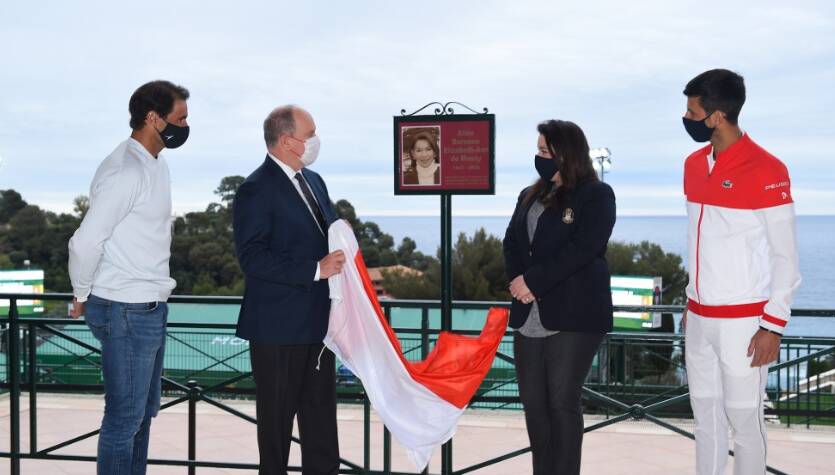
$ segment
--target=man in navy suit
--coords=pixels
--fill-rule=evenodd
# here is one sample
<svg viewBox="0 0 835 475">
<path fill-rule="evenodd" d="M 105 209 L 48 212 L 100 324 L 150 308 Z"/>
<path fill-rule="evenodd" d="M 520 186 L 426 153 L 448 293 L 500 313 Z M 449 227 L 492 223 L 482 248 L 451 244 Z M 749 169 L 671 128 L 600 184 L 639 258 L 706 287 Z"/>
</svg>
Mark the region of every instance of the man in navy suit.
<svg viewBox="0 0 835 475">
<path fill-rule="evenodd" d="M 261 475 L 286 474 L 294 419 L 298 415 L 303 474 L 337 474 L 339 466 L 336 413 L 335 372 L 334 355 L 325 349 L 322 342 L 327 330 L 330 305 L 327 279 L 341 272 L 346 256 L 340 251 L 328 254 L 327 229 L 337 217 L 322 177 L 308 168 L 317 158 L 320 143 L 312 116 L 302 108 L 290 105 L 275 108 L 264 121 L 264 136 L 268 152 L 264 161 L 238 189 L 234 203 L 234 229 L 236 252 L 245 277 L 245 291 L 236 333 L 238 337 L 249 340 L 251 360 L 256 387 L 256 406 Z"/>
</svg>

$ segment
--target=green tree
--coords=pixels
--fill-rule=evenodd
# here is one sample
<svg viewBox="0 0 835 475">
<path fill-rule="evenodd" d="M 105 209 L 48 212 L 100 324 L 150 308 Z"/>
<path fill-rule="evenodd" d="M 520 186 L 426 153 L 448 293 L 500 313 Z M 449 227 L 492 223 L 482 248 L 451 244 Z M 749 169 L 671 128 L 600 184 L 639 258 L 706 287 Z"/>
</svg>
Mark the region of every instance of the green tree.
<svg viewBox="0 0 835 475">
<path fill-rule="evenodd" d="M 7 254 L 0 253 L 0 270 L 5 270 L 14 269 L 14 266 L 11 260 Z"/>
<path fill-rule="evenodd" d="M 38 258 L 38 264 L 45 272 L 45 287 L 55 291 L 67 292 L 71 291 L 71 284 L 67 270 L 69 253 L 68 248 L 68 242 L 82 221 L 76 216 L 64 213 L 58 214 L 47 212 L 46 217 L 48 229 L 44 239 L 45 246 L 48 251 L 48 255 L 43 255 Z"/>
<path fill-rule="evenodd" d="M 440 299 L 440 282 L 441 278 L 440 265 L 438 260 L 432 259 L 427 269 L 421 273 L 410 272 L 405 270 L 396 268 L 382 271 L 383 282 L 383 286 L 389 294 L 396 298 L 405 299 Z"/>
<path fill-rule="evenodd" d="M 85 195 L 79 195 L 73 200 L 74 206 L 74 210 L 76 214 L 82 221 L 86 214 L 89 209 L 89 198 Z"/>
<path fill-rule="evenodd" d="M 336 213 L 351 225 L 358 242 L 359 248 L 368 267 L 392 266 L 398 264 L 397 252 L 394 248 L 394 240 L 392 236 L 381 231 L 378 225 L 373 222 L 364 222 L 357 217 L 354 207 L 346 200 L 339 200 L 335 205 Z"/>
<path fill-rule="evenodd" d="M 174 220 L 172 250 L 170 265 L 172 276 L 177 282 L 177 293 L 201 295 L 241 295 L 243 290 L 243 275 L 238 264 L 234 248 L 234 239 L 232 227 L 232 207 L 235 193 L 244 179 L 239 176 L 230 176 L 222 179 L 214 193 L 220 197 L 220 203 L 210 203 L 205 211 L 188 213 Z"/>
<path fill-rule="evenodd" d="M 28 254 L 24 251 L 16 250 L 12 250 L 8 255 L 10 261 L 11 261 L 13 269 L 19 269 L 23 267 L 25 261 L 29 258 Z"/>
<path fill-rule="evenodd" d="M 10 218 L 6 226 L 0 229 L 0 254 L 5 256 L 0 267 L 20 269 L 24 267 L 27 259 L 31 268 L 45 270 L 45 287 L 47 291 L 65 292 L 71 289 L 67 271 L 67 262 L 68 256 L 67 243 L 80 222 L 78 217 L 64 213 L 58 214 L 42 210 L 34 205 L 24 205 Z M 25 203 L 14 190 L 6 190 L 3 195 L 13 197 L 12 202 Z"/>
<path fill-rule="evenodd" d="M 453 298 L 461 300 L 508 300 L 510 297 L 504 272 L 504 262 L 501 239 L 489 234 L 482 228 L 469 237 L 462 233 L 458 237 L 452 253 L 453 289 Z M 427 262 L 426 271 L 422 274 L 399 271 L 383 272 L 383 286 L 394 298 L 438 298 L 440 293 L 441 277 L 439 258 Z"/>
<path fill-rule="evenodd" d="M 0 224 L 7 224 L 13 216 L 21 209 L 25 207 L 27 204 L 19 193 L 12 189 L 0 190 Z"/>
<path fill-rule="evenodd" d="M 38 255 L 43 249 L 43 237 L 47 230 L 47 224 L 46 215 L 38 206 L 32 205 L 27 205 L 16 213 L 9 221 L 8 239 L 10 244 L 17 249 L 25 251 L 31 255 Z"/>
<path fill-rule="evenodd" d="M 830 355 L 822 357 L 818 359 L 813 359 L 808 362 L 807 377 L 811 377 L 835 369 L 835 355 L 830 354 Z"/>
<path fill-rule="evenodd" d="M 471 239 L 463 233 L 459 234 L 457 242 L 454 247 L 452 259 L 453 281 L 453 297 L 462 300 L 510 300 L 510 294 L 504 268 L 504 259 L 501 239 L 489 234 L 482 228 L 475 232 Z"/>
<path fill-rule="evenodd" d="M 425 255 L 421 252 L 416 250 L 417 245 L 415 241 L 408 237 L 404 237 L 396 252 L 397 263 L 404 266 L 422 271 L 426 271 L 434 259 L 430 256 Z"/>
<path fill-rule="evenodd" d="M 223 178 L 218 186 L 215 190 L 214 193 L 219 196 L 223 204 L 228 206 L 233 200 L 239 186 L 244 182 L 245 178 L 241 176 L 228 176 Z"/>
</svg>

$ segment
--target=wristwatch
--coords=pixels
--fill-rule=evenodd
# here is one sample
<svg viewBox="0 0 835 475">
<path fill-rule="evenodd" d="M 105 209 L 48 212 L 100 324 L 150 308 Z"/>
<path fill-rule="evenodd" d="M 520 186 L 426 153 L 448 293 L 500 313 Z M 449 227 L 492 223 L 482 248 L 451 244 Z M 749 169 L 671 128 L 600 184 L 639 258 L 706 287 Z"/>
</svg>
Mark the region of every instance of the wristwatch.
<svg viewBox="0 0 835 475">
<path fill-rule="evenodd" d="M 777 332 L 773 330 L 760 326 L 760 329 L 777 335 L 781 337 L 783 336 L 782 333 Z"/>
</svg>

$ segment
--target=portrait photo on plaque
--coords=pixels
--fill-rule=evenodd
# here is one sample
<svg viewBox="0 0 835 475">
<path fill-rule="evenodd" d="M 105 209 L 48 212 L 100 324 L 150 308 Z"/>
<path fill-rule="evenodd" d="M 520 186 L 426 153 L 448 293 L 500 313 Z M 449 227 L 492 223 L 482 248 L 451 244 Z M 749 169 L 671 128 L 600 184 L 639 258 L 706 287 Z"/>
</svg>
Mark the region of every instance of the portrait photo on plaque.
<svg viewBox="0 0 835 475">
<path fill-rule="evenodd" d="M 440 126 L 432 126 L 428 127 L 403 127 L 401 140 L 402 146 L 402 186 L 436 186 L 441 184 L 441 165 L 440 140 L 441 130 Z"/>
</svg>

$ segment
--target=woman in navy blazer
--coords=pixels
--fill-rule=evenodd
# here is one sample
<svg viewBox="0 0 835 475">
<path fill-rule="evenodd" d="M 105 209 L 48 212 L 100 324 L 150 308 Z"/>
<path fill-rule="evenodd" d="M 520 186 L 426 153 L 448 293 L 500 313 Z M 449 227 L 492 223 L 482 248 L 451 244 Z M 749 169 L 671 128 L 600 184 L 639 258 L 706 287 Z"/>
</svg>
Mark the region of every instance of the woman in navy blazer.
<svg viewBox="0 0 835 475">
<path fill-rule="evenodd" d="M 506 269 L 513 298 L 509 324 L 514 330 L 514 350 L 518 384 L 532 450 L 535 474 L 578 474 L 580 470 L 583 424 L 581 401 L 582 387 L 595 355 L 606 333 L 612 330 L 612 306 L 609 269 L 605 257 L 607 246 L 615 221 L 615 197 L 611 188 L 598 179 L 590 161 L 588 141 L 580 127 L 569 121 L 549 120 L 538 125 L 538 152 L 533 162 L 541 179 L 522 191 L 507 229 L 503 244 Z"/>
</svg>

